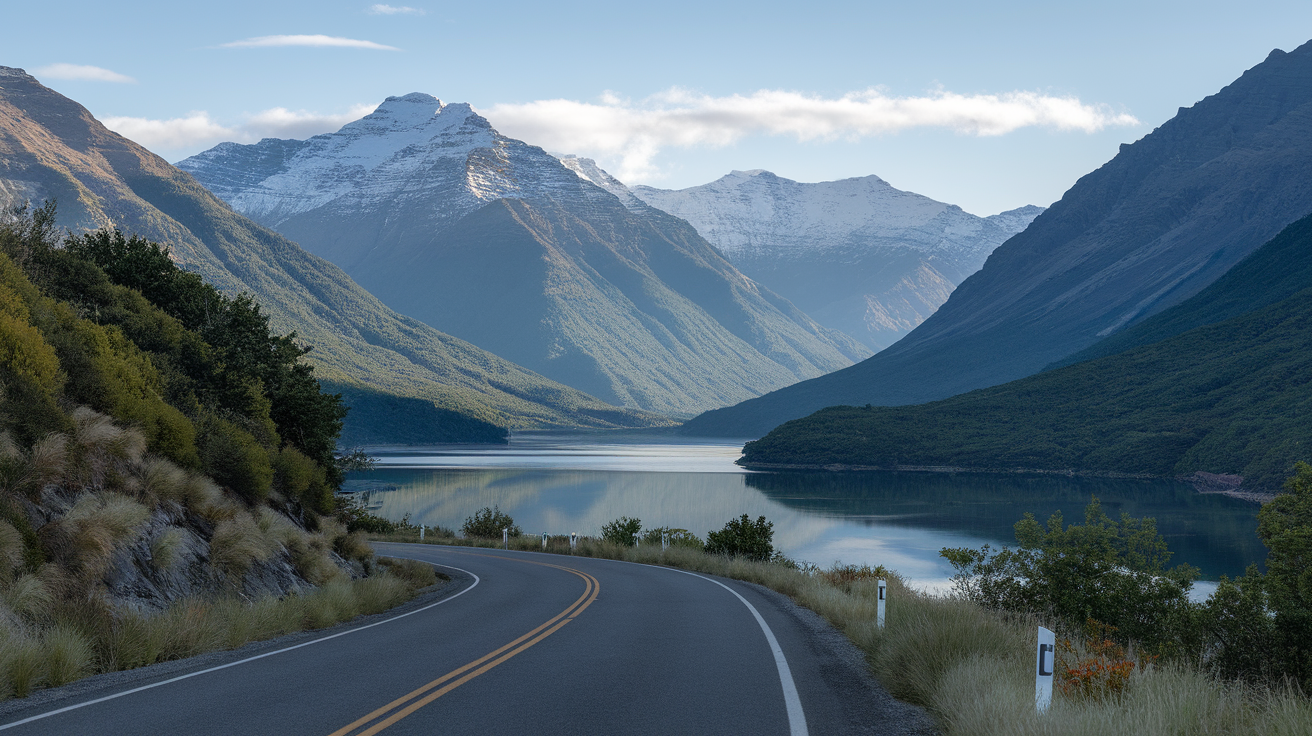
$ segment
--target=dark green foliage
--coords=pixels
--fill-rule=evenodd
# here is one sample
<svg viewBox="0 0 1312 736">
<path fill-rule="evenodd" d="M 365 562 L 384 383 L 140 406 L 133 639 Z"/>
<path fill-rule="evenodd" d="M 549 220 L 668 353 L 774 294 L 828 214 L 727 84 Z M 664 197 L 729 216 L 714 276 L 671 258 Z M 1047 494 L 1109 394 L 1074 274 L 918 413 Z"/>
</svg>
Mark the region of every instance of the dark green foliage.
<svg viewBox="0 0 1312 736">
<path fill-rule="evenodd" d="M 653 545 L 661 545 L 663 535 L 670 546 L 676 546 L 703 549 L 705 544 L 694 534 L 683 528 L 658 527 L 645 530 L 641 537 L 644 544 Z"/>
<path fill-rule="evenodd" d="M 705 548 L 706 553 L 739 556 L 754 560 L 763 561 L 770 560 L 774 552 L 772 543 L 773 535 L 773 524 L 762 515 L 754 522 L 749 519 L 748 515 L 744 514 L 739 518 L 729 521 L 722 530 L 708 533 Z"/>
<path fill-rule="evenodd" d="M 1014 526 L 1019 548 L 993 551 L 987 545 L 980 549 L 944 549 L 941 554 L 958 570 L 953 582 L 958 594 L 986 606 L 1006 610 L 1049 614 L 1075 628 L 1091 619 L 1117 628 L 1123 636 L 1159 651 L 1176 647 L 1181 643 L 1169 633 L 1168 621 L 1190 617 L 1188 594 L 1198 570 L 1187 565 L 1166 569 L 1171 555 L 1152 518 L 1136 519 L 1123 514 L 1119 522 L 1108 518 L 1095 498 L 1086 509 L 1084 523 L 1066 526 L 1060 513 L 1051 516 L 1045 529 L 1029 513 Z"/>
<path fill-rule="evenodd" d="M 1275 621 L 1268 608 L 1264 577 L 1255 566 L 1251 566 L 1245 575 L 1233 581 L 1223 575 L 1215 593 L 1208 599 L 1199 616 L 1203 634 L 1214 647 L 1209 663 L 1218 674 L 1229 679 L 1241 679 L 1256 682 L 1277 681 L 1283 668 L 1279 657 L 1274 656 L 1276 644 Z"/>
<path fill-rule="evenodd" d="M 624 546 L 634 546 L 638 540 L 642 525 L 639 519 L 623 516 L 618 519 L 603 525 L 601 530 L 603 539 Z"/>
<path fill-rule="evenodd" d="M 182 270 L 169 257 L 169 249 L 138 237 L 125 238 L 120 231 L 102 230 L 67 240 L 64 248 L 70 254 L 100 267 L 115 284 L 135 290 L 213 347 L 217 368 L 206 375 L 191 375 L 221 406 L 257 422 L 266 414 L 276 427 L 279 438 L 319 464 L 335 487 L 342 481 L 332 458 L 346 411 L 339 396 L 322 392 L 311 367 L 300 359 L 311 349 L 297 345 L 295 332 L 285 336 L 273 334 L 267 317 L 249 294 L 228 298 L 195 274 Z M 251 385 L 258 385 L 268 402 L 267 413 L 251 397 Z"/>
<path fill-rule="evenodd" d="M 1285 485 L 1285 492 L 1263 506 L 1259 514 L 1258 534 L 1269 549 L 1264 582 L 1269 607 L 1275 614 L 1274 620 L 1276 647 L 1285 662 L 1284 671 L 1301 682 L 1305 688 L 1312 687 L 1312 466 L 1300 461 L 1296 468 L 1296 473 Z"/>
<path fill-rule="evenodd" d="M 334 489 L 328 481 L 325 469 L 293 447 L 288 446 L 275 453 L 270 453 L 270 459 L 274 475 L 275 486 L 288 498 L 298 500 L 303 507 L 321 514 L 330 514 L 335 510 Z"/>
<path fill-rule="evenodd" d="M 508 529 L 509 536 L 520 536 L 522 532 L 509 515 L 499 511 L 499 507 L 495 506 L 491 508 L 482 508 L 466 519 L 462 525 L 461 532 L 467 537 L 491 539 L 502 539 L 503 529 Z"/>
<path fill-rule="evenodd" d="M 202 416 L 197 422 L 203 472 L 218 483 L 236 492 L 248 502 L 254 504 L 266 500 L 272 485 L 274 474 L 268 451 L 249 433 L 230 421 L 210 413 Z"/>
</svg>

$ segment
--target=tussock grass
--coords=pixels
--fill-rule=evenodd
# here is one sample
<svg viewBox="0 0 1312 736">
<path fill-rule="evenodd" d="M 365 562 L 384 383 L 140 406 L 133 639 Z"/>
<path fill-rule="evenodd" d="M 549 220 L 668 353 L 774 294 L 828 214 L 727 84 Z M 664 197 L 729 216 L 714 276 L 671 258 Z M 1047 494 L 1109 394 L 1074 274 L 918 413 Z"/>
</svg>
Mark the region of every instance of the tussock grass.
<svg viewBox="0 0 1312 736">
<path fill-rule="evenodd" d="M 255 562 L 266 560 L 278 551 L 278 543 L 263 532 L 250 513 L 243 512 L 217 523 L 211 542 L 211 563 L 214 568 L 237 580 L 241 579 Z"/>
<path fill-rule="evenodd" d="M 658 545 L 623 547 L 600 539 L 582 538 L 573 554 L 674 567 L 757 583 L 784 594 L 827 619 L 864 651 L 873 672 L 896 698 L 926 707 L 946 734 L 977 736 L 1046 736 L 1128 734 L 1155 736 L 1268 734 L 1309 736 L 1312 732 L 1312 700 L 1302 693 L 1222 681 L 1188 666 L 1139 663 L 1124 693 L 1101 698 L 1055 695 L 1051 709 L 1041 716 L 1035 712 L 1033 663 L 1037 618 L 992 612 L 969 601 L 915 591 L 896 573 L 879 568 L 839 566 L 826 570 L 706 554 L 698 549 L 675 547 L 662 551 Z M 875 627 L 877 578 L 886 573 L 888 592 L 885 629 Z M 425 543 L 500 548 L 500 542 L 431 535 Z M 510 549 L 543 552 L 541 537 L 511 538 Z M 567 536 L 549 538 L 546 552 L 570 555 Z M 416 534 L 370 535 L 380 541 L 418 542 Z"/>
<path fill-rule="evenodd" d="M 40 624 L 24 624 L 6 616 L 0 624 L 0 697 L 24 697 L 37 687 L 62 685 L 89 674 L 135 668 L 216 650 L 236 648 L 244 644 L 300 631 L 325 628 L 358 616 L 383 612 L 413 597 L 419 589 L 436 581 L 430 565 L 427 577 L 403 562 L 386 567 L 400 573 L 383 572 L 366 579 L 337 579 L 308 594 L 261 598 L 250 603 L 234 597 L 211 600 L 194 599 L 182 601 L 157 614 L 115 611 L 102 601 L 90 600 L 67 604 L 48 617 L 55 620 L 42 630 Z"/>
</svg>

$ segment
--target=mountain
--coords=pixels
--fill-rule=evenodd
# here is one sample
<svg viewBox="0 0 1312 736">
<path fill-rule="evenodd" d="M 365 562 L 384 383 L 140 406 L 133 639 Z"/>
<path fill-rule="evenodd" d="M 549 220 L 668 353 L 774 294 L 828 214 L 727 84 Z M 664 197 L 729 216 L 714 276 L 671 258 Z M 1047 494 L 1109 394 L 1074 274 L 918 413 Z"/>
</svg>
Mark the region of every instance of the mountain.
<svg viewBox="0 0 1312 736">
<path fill-rule="evenodd" d="M 835 404 L 893 405 L 926 402 L 1029 375 L 1196 294 L 1312 208 L 1312 44 L 1291 52 L 1276 51 L 1223 90 L 1186 109 L 1136 143 L 1123 145 L 1116 158 L 1081 179 L 1025 230 L 996 249 L 979 272 L 965 280 L 935 314 L 896 345 L 853 367 L 691 420 L 684 432 L 757 437 L 780 423 Z"/>
<path fill-rule="evenodd" d="M 940 307 L 960 282 L 979 270 L 995 247 L 1026 227 L 1044 208 L 1029 205 L 984 219 L 915 193 L 898 190 L 876 176 L 808 184 L 796 182 L 763 170 L 735 171 L 709 184 L 678 190 L 632 186 L 630 197 L 686 220 L 744 274 L 785 297 L 823 325 L 856 337 L 877 352 L 902 338 Z M 614 187 L 601 185 L 620 196 Z"/>
<path fill-rule="evenodd" d="M 1312 450 L 1312 427 L 1305 421 L 1312 404 L 1308 386 L 1312 378 L 1312 219 L 1309 215 L 1293 224 L 1202 292 L 1121 334 L 1139 337 L 1128 350 L 936 402 L 906 407 L 834 407 L 786 423 L 746 447 L 743 463 L 751 468 L 779 464 L 957 467 L 979 469 L 1022 469 L 1177 476 L 1198 472 L 1243 476 L 1245 488 L 1274 490 Z"/>
<path fill-rule="evenodd" d="M 278 333 L 293 332 L 315 348 L 309 357 L 322 381 L 333 389 L 356 388 L 355 418 L 348 417 L 346 433 L 372 442 L 388 439 L 389 415 L 377 408 L 405 398 L 411 412 L 429 417 L 428 439 L 487 439 L 497 427 L 643 425 L 661 419 L 617 408 L 543 377 L 387 308 L 333 265 L 304 251 L 295 243 L 239 215 L 186 174 L 140 146 L 106 129 L 82 106 L 45 87 L 22 70 L 0 66 L 0 206 L 56 199 L 61 225 L 77 230 L 112 227 L 166 244 L 176 259 L 228 294 L 253 293 Z M 442 422 L 456 418 L 454 435 Z"/>
<path fill-rule="evenodd" d="M 266 140 L 254 145 L 222 144 L 178 164 L 234 208 L 335 263 L 392 308 L 559 381 L 616 404 L 683 416 L 731 403 L 850 365 L 871 352 L 844 334 L 823 328 L 782 298 L 745 277 L 687 223 L 653 208 L 632 209 L 537 147 L 501 135 L 469 107 L 418 93 L 388 98 L 373 113 L 334 132 L 302 141 Z"/>
</svg>

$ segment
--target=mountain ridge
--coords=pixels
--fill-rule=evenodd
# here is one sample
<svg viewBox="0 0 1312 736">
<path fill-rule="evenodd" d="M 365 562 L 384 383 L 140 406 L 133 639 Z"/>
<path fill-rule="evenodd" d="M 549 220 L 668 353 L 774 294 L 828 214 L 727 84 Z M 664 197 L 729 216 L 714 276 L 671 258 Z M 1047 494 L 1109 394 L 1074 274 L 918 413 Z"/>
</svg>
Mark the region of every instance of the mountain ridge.
<svg viewBox="0 0 1312 736">
<path fill-rule="evenodd" d="M 504 427 L 553 426 L 606 426 L 662 422 L 654 416 L 624 411 L 544 378 L 462 341 L 387 309 L 333 265 L 307 253 L 295 243 L 239 215 L 190 177 L 140 146 L 104 128 L 84 107 L 44 86 L 21 70 L 0 66 L 0 180 L 7 205 L 27 200 L 58 199 L 61 225 L 80 230 L 115 227 L 170 246 L 175 258 L 230 295 L 245 291 L 255 294 L 279 333 L 295 332 L 315 347 L 309 358 L 321 380 L 432 402 L 433 407 Z M 602 421 L 582 410 L 612 418 Z"/>
<path fill-rule="evenodd" d="M 333 262 L 395 309 L 557 380 L 617 404 L 682 416 L 736 401 L 852 364 L 870 351 L 844 334 L 820 326 L 781 297 L 747 279 L 685 223 L 653 208 L 633 208 L 537 147 L 502 135 L 466 104 L 445 103 L 421 92 L 387 99 L 374 113 L 337 131 L 298 142 L 267 140 L 249 146 L 223 144 L 178 164 L 240 209 Z M 259 182 L 228 173 L 258 167 Z"/>
<path fill-rule="evenodd" d="M 685 424 L 685 432 L 748 436 L 761 434 L 785 421 L 834 404 L 900 405 L 934 400 L 1026 376 L 1197 293 L 1290 223 L 1312 210 L 1312 184 L 1303 173 L 1312 167 L 1312 43 L 1290 52 L 1276 51 L 1225 88 L 1180 113 L 1080 180 L 1026 229 L 992 252 L 982 269 L 962 283 L 938 311 L 894 346 L 855 366 L 729 408 L 704 414 Z"/>
</svg>

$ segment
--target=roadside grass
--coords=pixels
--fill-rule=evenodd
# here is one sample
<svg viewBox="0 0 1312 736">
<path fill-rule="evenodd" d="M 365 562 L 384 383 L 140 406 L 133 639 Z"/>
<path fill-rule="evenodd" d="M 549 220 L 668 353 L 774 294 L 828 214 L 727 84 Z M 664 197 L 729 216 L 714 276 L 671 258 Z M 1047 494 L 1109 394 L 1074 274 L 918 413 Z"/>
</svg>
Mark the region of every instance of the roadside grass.
<svg viewBox="0 0 1312 736">
<path fill-rule="evenodd" d="M 1001 613 L 955 597 L 928 594 L 911 589 L 902 577 L 881 567 L 837 566 L 827 570 L 708 554 L 692 546 L 660 548 L 659 544 L 628 547 L 585 536 L 579 539 L 574 555 L 667 566 L 757 583 L 783 594 L 821 615 L 862 649 L 873 672 L 895 698 L 926 707 L 945 734 L 979 736 L 1034 736 L 1128 734 L 1143 736 L 1194 734 L 1271 734 L 1279 736 L 1312 735 L 1312 699 L 1292 688 L 1269 688 L 1224 681 L 1186 665 L 1137 660 L 1123 690 L 1091 695 L 1055 693 L 1051 709 L 1041 716 L 1035 711 L 1033 657 L 1037 625 L 1052 625 L 1035 617 Z M 510 537 L 509 549 L 571 555 L 568 536 L 549 536 L 545 550 L 540 536 Z M 423 543 L 502 549 L 501 539 L 466 539 L 447 534 L 428 534 Z M 1058 672 L 1090 655 L 1082 632 L 1062 632 L 1072 640 L 1072 649 L 1059 657 Z M 876 627 L 877 579 L 887 580 L 886 629 Z M 417 533 L 369 534 L 373 541 L 419 542 Z"/>
<path fill-rule="evenodd" d="M 21 620 L 9 606 L 0 606 L 0 698 L 24 697 L 36 688 L 62 685 L 92 674 L 130 669 L 218 650 L 234 649 L 248 643 L 302 631 L 320 629 L 363 615 L 380 613 L 413 598 L 420 590 L 438 582 L 433 567 L 412 561 L 381 559 L 376 574 L 356 580 L 337 576 L 310 593 L 277 598 L 272 596 L 250 601 L 234 597 L 183 600 L 157 613 L 113 610 L 102 600 L 56 601 L 36 623 Z"/>
</svg>

